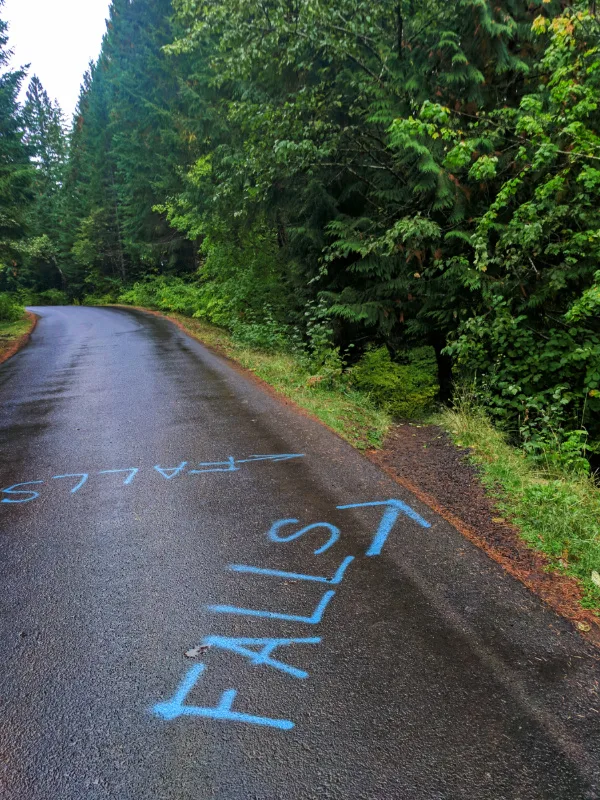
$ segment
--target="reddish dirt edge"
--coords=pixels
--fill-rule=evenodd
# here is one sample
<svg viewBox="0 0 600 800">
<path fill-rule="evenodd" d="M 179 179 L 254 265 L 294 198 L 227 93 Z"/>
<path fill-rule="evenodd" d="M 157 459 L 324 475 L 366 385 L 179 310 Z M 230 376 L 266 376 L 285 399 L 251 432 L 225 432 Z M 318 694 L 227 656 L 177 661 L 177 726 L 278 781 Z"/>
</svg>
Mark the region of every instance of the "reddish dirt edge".
<svg viewBox="0 0 600 800">
<path fill-rule="evenodd" d="M 457 448 L 443 429 L 433 425 L 423 426 L 400 424 L 393 427 L 381 451 L 368 451 L 367 456 L 397 482 L 410 491 L 433 510 L 558 613 L 574 623 L 578 632 L 588 640 L 600 647 L 600 619 L 591 611 L 581 607 L 582 591 L 577 579 L 548 570 L 550 563 L 545 555 L 532 549 L 521 539 L 518 529 L 502 518 L 478 478 L 477 468 L 468 462 L 469 450 Z M 589 624 L 591 631 L 581 631 L 576 623 Z"/>
<path fill-rule="evenodd" d="M 2 364 L 13 356 L 27 344 L 31 335 L 37 324 L 38 318 L 33 312 L 26 311 L 26 315 L 30 322 L 30 326 L 27 332 L 18 337 L 10 344 L 4 350 L 0 351 L 0 364 Z"/>
<path fill-rule="evenodd" d="M 187 335 L 201 343 L 206 349 L 224 359 L 237 372 L 261 387 L 261 389 L 280 402 L 290 406 L 298 413 L 317 422 L 339 438 L 343 439 L 337 431 L 306 409 L 299 405 L 292 399 L 278 391 L 248 368 L 244 367 L 236 361 L 222 348 L 204 341 L 201 336 L 188 328 L 176 317 L 151 309 L 128 305 L 110 304 L 110 307 L 136 310 L 167 319 Z"/>
<path fill-rule="evenodd" d="M 499 524 L 492 521 L 498 513 L 477 477 L 477 471 L 465 460 L 468 452 L 457 449 L 442 429 L 432 426 L 397 425 L 386 439 L 383 450 L 366 450 L 365 455 L 391 478 L 410 492 L 502 567 L 559 614 L 574 623 L 588 623 L 592 629 L 588 632 L 576 629 L 585 639 L 600 647 L 600 619 L 590 611 L 581 607 L 582 590 L 574 578 L 546 571 L 550 563 L 544 555 L 529 548 L 520 537 L 517 529 L 506 522 Z M 250 379 L 275 398 L 291 406 L 297 411 L 321 424 L 337 436 L 340 435 L 314 415 L 277 391 L 269 384 L 235 361 L 221 348 L 207 343 L 175 317 L 142 307 L 119 305 L 113 307 L 137 310 L 167 319 L 185 333 L 198 341 L 209 350 L 224 358 L 239 373 Z M 460 518 L 452 509 L 464 509 L 464 493 L 443 503 L 428 491 L 402 475 L 403 470 L 412 475 L 418 475 L 426 486 L 459 485 L 464 491 L 466 487 L 472 496 L 469 510 L 474 511 L 478 521 L 477 528 Z M 423 431 L 418 437 L 420 447 L 441 440 L 443 449 L 451 454 L 450 464 L 443 463 L 447 459 L 428 458 L 427 468 L 423 471 L 423 452 L 419 449 L 419 458 L 410 459 L 410 445 L 416 431 Z M 408 450 L 410 465 L 406 471 L 394 463 L 400 450 L 403 454 L 402 462 Z"/>
</svg>

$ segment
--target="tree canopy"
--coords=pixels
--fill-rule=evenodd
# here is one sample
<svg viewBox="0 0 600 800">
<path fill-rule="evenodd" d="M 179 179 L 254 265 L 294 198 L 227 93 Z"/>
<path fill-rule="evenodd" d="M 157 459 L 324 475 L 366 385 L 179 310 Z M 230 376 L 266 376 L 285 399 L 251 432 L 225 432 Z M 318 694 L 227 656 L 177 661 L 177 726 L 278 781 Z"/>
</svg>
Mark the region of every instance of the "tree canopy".
<svg viewBox="0 0 600 800">
<path fill-rule="evenodd" d="M 410 347 L 426 344 L 436 351 L 442 400 L 450 399 L 454 379 L 466 380 L 489 411 L 532 446 L 550 431 L 570 436 L 586 428 L 596 440 L 600 427 L 599 225 L 600 155 L 599 123 L 600 27 L 594 4 L 580 0 L 326 0 L 172 0 L 113 0 L 101 54 L 86 74 L 70 132 L 64 137 L 61 114 L 34 77 L 23 110 L 15 101 L 23 72 L 6 72 L 0 82 L 1 121 L 7 128 L 0 142 L 0 255 L 5 276 L 29 286 L 62 288 L 78 301 L 89 295 L 114 299 L 135 283 L 173 294 L 175 307 L 227 326 L 267 326 L 279 341 L 308 340 L 315 349 L 332 348 L 352 361 L 370 345 L 385 346 L 396 361 Z M 0 28 L 0 47 L 6 48 L 5 26 Z"/>
</svg>

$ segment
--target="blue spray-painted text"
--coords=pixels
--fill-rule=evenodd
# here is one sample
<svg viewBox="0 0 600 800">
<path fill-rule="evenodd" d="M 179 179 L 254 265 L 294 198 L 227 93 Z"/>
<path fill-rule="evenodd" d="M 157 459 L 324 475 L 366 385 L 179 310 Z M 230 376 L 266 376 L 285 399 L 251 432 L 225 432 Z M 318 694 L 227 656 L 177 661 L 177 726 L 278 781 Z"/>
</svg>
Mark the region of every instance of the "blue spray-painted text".
<svg viewBox="0 0 600 800">
<path fill-rule="evenodd" d="M 114 481 L 114 486 L 130 486 L 142 468 L 136 467 L 121 468 L 100 470 L 96 472 L 58 474 L 47 480 L 39 480 L 17 483 L 0 491 L 1 503 L 8 504 L 20 504 L 32 502 L 40 497 L 41 491 L 30 490 L 24 487 L 35 485 L 51 487 L 50 481 L 65 481 L 65 490 L 69 485 L 68 481 L 72 481 L 73 485 L 68 490 L 70 494 L 77 494 L 87 483 L 91 476 L 104 476 L 121 474 L 123 479 Z M 238 472 L 242 466 L 259 462 L 281 462 L 304 457 L 304 454 L 276 454 L 274 455 L 255 455 L 242 459 L 237 459 L 229 456 L 225 461 L 213 462 L 193 462 L 183 461 L 176 467 L 165 467 L 157 464 L 144 473 L 146 477 L 154 472 L 169 481 L 182 474 L 197 475 L 208 473 L 231 472 Z M 185 469 L 191 465 L 197 468 Z"/>
<path fill-rule="evenodd" d="M 217 720 L 238 722 L 290 731 L 296 724 L 290 720 L 243 713 L 231 710 L 237 693 L 234 689 L 225 690 L 218 705 L 214 707 L 188 705 L 184 702 L 205 671 L 206 665 L 197 665 L 188 671 L 172 699 L 154 706 L 153 713 L 165 720 L 173 720 L 181 716 L 197 716 Z M 306 670 L 273 657 L 276 650 L 293 645 L 320 644 L 321 637 L 297 638 L 258 638 L 211 635 L 203 639 L 203 646 L 227 651 L 241 656 L 254 666 L 269 667 L 291 677 L 305 680 L 310 676 Z M 383 516 L 364 554 L 368 557 L 379 556 L 397 520 L 402 516 L 424 528 L 428 528 L 432 525 L 404 502 L 396 499 L 337 505 L 339 511 L 354 509 L 383 508 Z M 330 588 L 323 594 L 309 615 L 225 605 L 211 605 L 206 608 L 213 613 L 277 620 L 305 625 L 319 625 L 336 591 Z M 345 577 L 347 569 L 356 558 L 347 554 L 330 577 L 286 570 L 231 563 L 227 569 L 237 573 L 338 586 Z M 341 537 L 341 529 L 329 523 L 319 522 L 310 524 L 293 533 L 282 534 L 283 527 L 299 524 L 299 519 L 292 518 L 276 521 L 267 533 L 268 540 L 274 543 L 288 543 L 314 531 L 324 531 L 328 539 L 314 551 L 315 555 L 321 555 L 332 547 Z"/>
</svg>

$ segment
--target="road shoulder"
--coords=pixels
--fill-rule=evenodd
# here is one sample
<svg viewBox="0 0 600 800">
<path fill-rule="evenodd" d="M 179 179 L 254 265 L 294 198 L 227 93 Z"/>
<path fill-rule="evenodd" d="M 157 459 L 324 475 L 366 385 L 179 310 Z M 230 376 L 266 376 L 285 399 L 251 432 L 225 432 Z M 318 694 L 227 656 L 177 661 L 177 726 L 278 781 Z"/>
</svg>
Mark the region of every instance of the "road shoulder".
<svg viewBox="0 0 600 800">
<path fill-rule="evenodd" d="M 434 425 L 397 424 L 381 430 L 382 438 L 377 447 L 365 447 L 368 436 L 355 435 L 355 420 L 350 424 L 351 436 L 337 424 L 330 425 L 323 415 L 315 411 L 314 403 L 305 404 L 305 392 L 290 390 L 274 380 L 269 381 L 269 370 L 253 369 L 253 361 L 241 358 L 225 332 L 199 321 L 180 314 L 169 314 L 145 308 L 129 306 L 115 306 L 139 311 L 170 320 L 182 331 L 217 355 L 226 359 L 235 370 L 277 399 L 300 413 L 317 421 L 358 449 L 399 484 L 413 494 L 555 611 L 573 624 L 578 633 L 595 645 L 600 646 L 600 619 L 593 611 L 582 606 L 583 593 L 577 580 L 553 570 L 549 559 L 542 553 L 529 547 L 521 537 L 518 529 L 501 516 L 492 498 L 487 494 L 476 469 L 468 461 L 468 451 L 458 448 L 443 429 Z"/>
<path fill-rule="evenodd" d="M 468 461 L 469 449 L 457 447 L 443 428 L 433 425 L 417 425 L 408 423 L 393 426 L 381 450 L 370 450 L 367 456 L 388 474 L 430 507 L 468 539 L 559 614 L 572 622 L 580 634 L 600 647 L 600 620 L 592 610 L 582 607 L 583 591 L 576 579 L 552 570 L 551 561 L 542 553 L 529 547 L 521 537 L 518 529 L 502 516 L 483 486 L 476 467 Z"/>
<path fill-rule="evenodd" d="M 37 324 L 38 318 L 33 312 L 27 311 L 22 319 L 15 322 L 0 322 L 0 365 L 13 356 L 27 344 L 31 335 Z"/>
</svg>

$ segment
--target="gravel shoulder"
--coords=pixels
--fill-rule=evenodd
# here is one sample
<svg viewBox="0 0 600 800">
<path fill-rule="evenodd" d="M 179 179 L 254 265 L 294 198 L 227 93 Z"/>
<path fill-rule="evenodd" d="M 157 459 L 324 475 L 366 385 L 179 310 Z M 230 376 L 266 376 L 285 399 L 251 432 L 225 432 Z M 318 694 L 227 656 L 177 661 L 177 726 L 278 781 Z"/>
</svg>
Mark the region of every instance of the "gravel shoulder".
<svg viewBox="0 0 600 800">
<path fill-rule="evenodd" d="M 434 425 L 418 425 L 405 423 L 393 426 L 385 441 L 383 449 L 368 451 L 369 458 L 433 509 L 551 607 L 574 624 L 578 631 L 589 640 L 600 646 L 600 621 L 592 612 L 581 607 L 582 592 L 576 580 L 549 570 L 548 561 L 544 555 L 529 548 L 519 535 L 519 531 L 501 516 L 479 480 L 477 468 L 468 461 L 469 450 L 457 448 L 443 429 Z"/>
</svg>

